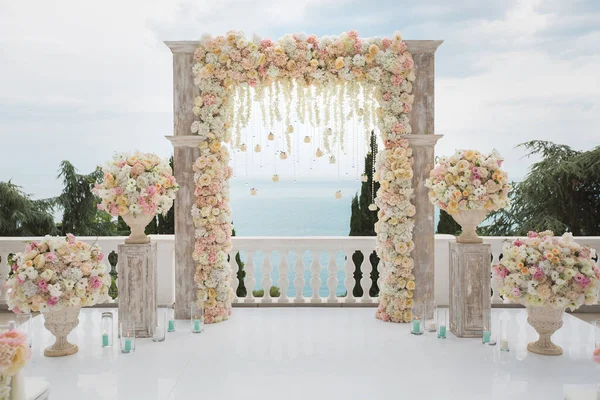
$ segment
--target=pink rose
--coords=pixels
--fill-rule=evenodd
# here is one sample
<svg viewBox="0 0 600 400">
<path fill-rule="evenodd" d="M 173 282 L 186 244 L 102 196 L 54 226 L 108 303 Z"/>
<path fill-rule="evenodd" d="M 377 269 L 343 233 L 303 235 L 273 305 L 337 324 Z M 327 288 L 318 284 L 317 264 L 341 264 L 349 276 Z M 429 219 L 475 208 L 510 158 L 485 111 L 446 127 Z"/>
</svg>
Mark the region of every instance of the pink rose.
<svg viewBox="0 0 600 400">
<path fill-rule="evenodd" d="M 518 287 L 514 287 L 511 292 L 514 297 L 519 297 L 521 296 L 521 292 L 519 288 Z"/>
<path fill-rule="evenodd" d="M 48 283 L 46 281 L 42 280 L 40 280 L 37 284 L 38 288 L 43 292 L 49 291 L 48 290 Z"/>
<path fill-rule="evenodd" d="M 47 302 L 47 303 L 49 306 L 53 306 L 57 304 L 59 300 L 58 297 L 50 297 Z"/>
<path fill-rule="evenodd" d="M 69 233 L 65 236 L 67 236 L 67 240 L 69 244 L 74 244 L 76 240 L 74 235 Z"/>
<path fill-rule="evenodd" d="M 533 277 L 534 279 L 540 281 L 538 280 L 543 280 L 545 276 L 544 271 L 540 268 L 538 268 L 534 274 Z"/>
</svg>

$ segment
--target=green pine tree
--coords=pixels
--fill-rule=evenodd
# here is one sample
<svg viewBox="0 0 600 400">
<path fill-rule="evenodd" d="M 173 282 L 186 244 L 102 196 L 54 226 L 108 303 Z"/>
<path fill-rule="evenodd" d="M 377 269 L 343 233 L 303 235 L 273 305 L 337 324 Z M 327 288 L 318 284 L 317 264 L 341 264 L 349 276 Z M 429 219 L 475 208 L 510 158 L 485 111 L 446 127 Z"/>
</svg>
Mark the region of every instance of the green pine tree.
<svg viewBox="0 0 600 400">
<path fill-rule="evenodd" d="M 373 130 L 371 133 L 370 150 L 365 159 L 365 168 L 364 173 L 367 177 L 367 182 L 362 182 L 360 193 L 355 195 L 352 200 L 351 207 L 350 232 L 348 236 L 376 236 L 374 225 L 377 221 L 377 211 L 372 211 L 368 209 L 369 205 L 375 202 L 375 194 L 379 188 L 379 183 L 373 181 L 374 161 L 377 154 L 377 139 Z M 355 285 L 353 289 L 353 295 L 358 298 L 364 294 L 360 284 L 361 275 L 360 266 L 364 259 L 364 255 L 358 251 L 352 256 L 355 267 L 354 277 L 355 281 Z M 377 268 L 379 261 L 375 251 L 368 256 L 373 267 L 371 274 L 372 284 L 369 292 L 372 297 L 378 296 L 379 290 L 377 283 L 379 276 Z"/>
<path fill-rule="evenodd" d="M 437 227 L 437 233 L 442 234 L 446 234 L 457 235 L 461 233 L 461 228 L 459 224 L 454 220 L 452 216 L 445 211 L 440 209 L 440 218 Z"/>
</svg>

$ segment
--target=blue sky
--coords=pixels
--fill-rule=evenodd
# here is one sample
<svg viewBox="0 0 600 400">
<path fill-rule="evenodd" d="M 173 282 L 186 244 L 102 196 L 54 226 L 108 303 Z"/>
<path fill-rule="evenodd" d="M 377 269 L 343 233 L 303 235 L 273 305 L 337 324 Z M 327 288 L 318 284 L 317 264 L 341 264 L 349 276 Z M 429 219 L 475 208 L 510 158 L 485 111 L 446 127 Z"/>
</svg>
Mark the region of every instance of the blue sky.
<svg viewBox="0 0 600 400">
<path fill-rule="evenodd" d="M 449 154 L 456 148 L 498 149 L 506 158 L 510 178 L 521 179 L 531 161 L 513 146 L 526 140 L 545 139 L 567 144 L 577 149 L 588 149 L 600 143 L 600 3 L 596 1 L 547 0 L 501 1 L 331 1 L 301 0 L 233 1 L 152 1 L 132 0 L 92 2 L 60 1 L 50 2 L 0 1 L 0 137 L 1 141 L 0 180 L 10 179 L 38 197 L 57 195 L 61 187 L 55 177 L 60 160 L 70 159 L 81 171 L 88 172 L 118 151 L 138 149 L 168 156 L 173 150 L 164 136 L 172 134 L 172 58 L 163 40 L 195 40 L 204 33 L 221 34 L 231 29 L 273 38 L 299 31 L 324 35 L 355 29 L 363 36 L 388 36 L 399 30 L 406 39 L 441 39 L 445 41 L 436 54 L 436 133 L 446 135 L 437 146 L 437 154 Z M 308 170 L 299 179 L 317 179 Z M 336 179 L 334 169 L 324 177 Z"/>
</svg>

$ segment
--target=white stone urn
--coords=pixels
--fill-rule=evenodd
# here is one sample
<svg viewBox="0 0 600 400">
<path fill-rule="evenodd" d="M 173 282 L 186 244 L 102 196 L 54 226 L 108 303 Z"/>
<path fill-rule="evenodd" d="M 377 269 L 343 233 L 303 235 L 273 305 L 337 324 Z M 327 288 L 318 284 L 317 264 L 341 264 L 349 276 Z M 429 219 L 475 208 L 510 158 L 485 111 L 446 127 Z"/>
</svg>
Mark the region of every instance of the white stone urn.
<svg viewBox="0 0 600 400">
<path fill-rule="evenodd" d="M 47 312 L 43 313 L 45 320 L 44 326 L 55 336 L 56 340 L 54 344 L 44 350 L 44 355 L 50 357 L 59 357 L 74 354 L 78 351 L 78 346 L 69 342 L 67 339 L 68 334 L 80 323 L 78 318 L 81 307 L 77 306 L 78 307 L 65 307 L 59 310 Z"/>
<path fill-rule="evenodd" d="M 126 244 L 146 244 L 150 242 L 150 238 L 145 234 L 145 227 L 151 222 L 155 215 L 148 215 L 142 213 L 134 217 L 133 214 L 126 214 L 122 216 L 123 219 L 131 229 L 131 234 L 125 241 Z"/>
<path fill-rule="evenodd" d="M 462 232 L 456 239 L 457 242 L 462 243 L 481 243 L 484 241 L 477 235 L 476 230 L 477 226 L 486 218 L 488 211 L 486 210 L 462 210 L 454 214 L 451 214 L 454 219 L 462 228 Z"/>
<path fill-rule="evenodd" d="M 563 318 L 564 310 L 560 309 L 556 309 L 549 307 L 527 307 L 528 315 L 527 321 L 536 331 L 539 335 L 539 339 L 535 342 L 531 342 L 527 346 L 528 351 L 544 355 L 559 355 L 563 354 L 562 348 L 551 341 L 551 335 L 563 326 Z"/>
</svg>

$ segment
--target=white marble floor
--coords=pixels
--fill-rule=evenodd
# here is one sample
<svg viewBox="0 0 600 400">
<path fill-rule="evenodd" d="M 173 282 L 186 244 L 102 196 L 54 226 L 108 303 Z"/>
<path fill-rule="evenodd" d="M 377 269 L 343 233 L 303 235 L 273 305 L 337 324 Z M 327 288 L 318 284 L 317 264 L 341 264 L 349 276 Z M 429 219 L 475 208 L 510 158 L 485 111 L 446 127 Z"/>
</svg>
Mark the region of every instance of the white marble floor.
<svg viewBox="0 0 600 400">
<path fill-rule="evenodd" d="M 600 366 L 591 361 L 593 335 L 591 325 L 569 315 L 564 316 L 564 326 L 552 339 L 566 351 L 561 357 L 546 357 L 526 352 L 526 343 L 537 336 L 527 323 L 525 310 L 494 310 L 495 317 L 510 318 L 510 353 L 500 352 L 499 346 L 482 345 L 480 339 L 459 339 L 450 334 L 446 340 L 439 340 L 434 334 L 410 335 L 408 324 L 384 323 L 375 319 L 373 309 L 347 308 L 237 308 L 231 321 L 207 327 L 203 334 L 190 334 L 188 321 L 177 321 L 177 332 L 169 333 L 165 342 L 155 343 L 148 339 L 138 340 L 136 353 L 121 355 L 117 347 L 106 349 L 101 348 L 100 310 L 82 310 L 80 326 L 70 335 L 70 340 L 80 346 L 80 352 L 70 357 L 48 358 L 43 356 L 43 348 L 52 342 L 51 336 L 43 327 L 43 315 L 34 319 L 34 356 L 26 369 L 26 376 L 42 376 L 51 382 L 51 399 L 69 400 L 122 399 L 127 400 L 252 399 L 379 399 L 404 398 L 468 400 L 497 399 L 507 400 L 564 399 L 568 391 L 594 388 L 600 381 Z"/>
</svg>

